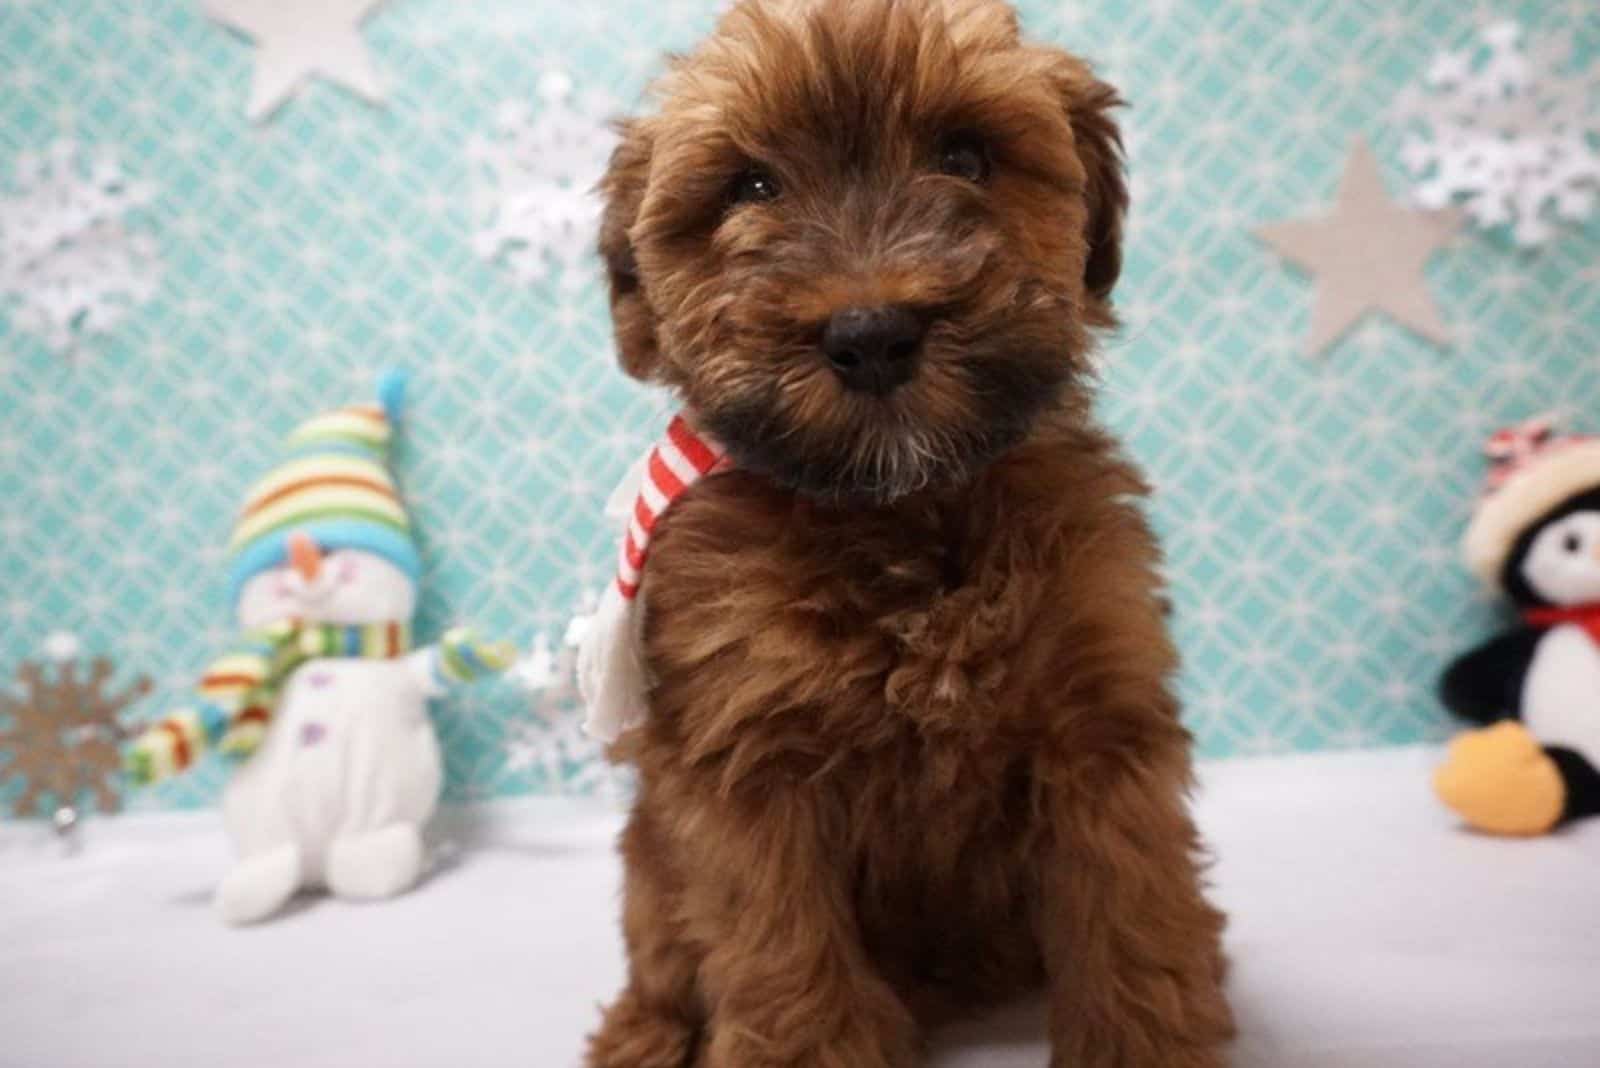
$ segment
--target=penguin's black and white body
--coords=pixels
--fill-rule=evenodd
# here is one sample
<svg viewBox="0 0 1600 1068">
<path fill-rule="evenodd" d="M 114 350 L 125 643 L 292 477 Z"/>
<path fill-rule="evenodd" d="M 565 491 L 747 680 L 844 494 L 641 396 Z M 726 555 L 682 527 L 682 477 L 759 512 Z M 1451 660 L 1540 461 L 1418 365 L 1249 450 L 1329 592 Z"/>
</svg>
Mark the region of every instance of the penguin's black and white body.
<svg viewBox="0 0 1600 1068">
<path fill-rule="evenodd" d="M 1498 565 L 1498 583 L 1522 615 L 1522 623 L 1457 659 L 1441 677 L 1440 699 L 1456 716 L 1485 728 L 1507 720 L 1520 721 L 1555 768 L 1564 791 L 1556 823 L 1600 813 L 1600 467 L 1590 472 L 1595 484 L 1561 501 L 1517 530 Z"/>
</svg>

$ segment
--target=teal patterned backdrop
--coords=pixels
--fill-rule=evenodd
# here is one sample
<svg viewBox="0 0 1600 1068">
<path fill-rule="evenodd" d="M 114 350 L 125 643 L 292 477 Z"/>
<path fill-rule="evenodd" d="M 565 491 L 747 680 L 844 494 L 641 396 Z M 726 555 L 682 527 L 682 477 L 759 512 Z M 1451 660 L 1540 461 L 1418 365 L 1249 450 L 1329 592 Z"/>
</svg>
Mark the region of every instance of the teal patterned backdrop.
<svg viewBox="0 0 1600 1068">
<path fill-rule="evenodd" d="M 600 503 L 668 408 L 613 371 L 604 301 L 589 263 L 528 279 L 475 246 L 473 141 L 492 132 L 508 101 L 551 108 L 551 74 L 570 76 L 574 98 L 635 105 L 663 50 L 687 46 L 711 24 L 712 0 L 394 1 L 371 17 L 364 35 L 391 88 L 381 107 L 317 81 L 259 127 L 243 116 L 255 49 L 181 0 L 0 0 L 0 199 L 29 157 L 64 139 L 113 152 L 149 199 L 127 217 L 133 272 L 154 288 L 106 333 L 65 356 L 47 346 L 14 301 L 0 300 L 0 678 L 61 631 L 159 685 L 141 715 L 177 698 L 228 632 L 221 547 L 243 488 L 277 456 L 280 435 L 321 407 L 367 397 L 376 368 L 399 363 L 416 371 L 398 467 L 426 546 L 425 634 L 461 618 L 518 639 L 558 641 L 583 592 L 603 582 L 614 552 Z M 1488 625 L 1491 610 L 1456 563 L 1455 543 L 1477 485 L 1479 443 L 1495 425 L 1558 405 L 1581 427 L 1600 430 L 1600 225 L 1591 220 L 1534 254 L 1474 231 L 1436 258 L 1430 274 L 1457 343 L 1439 351 L 1384 321 L 1370 322 L 1319 360 L 1302 355 L 1311 287 L 1249 233 L 1257 223 L 1305 214 L 1331 199 L 1351 135 L 1368 135 L 1398 190 L 1400 134 L 1386 110 L 1439 49 L 1462 44 L 1487 13 L 1572 35 L 1584 57 L 1600 53 L 1600 17 L 1593 1 L 1333 0 L 1038 1 L 1022 4 L 1030 33 L 1084 52 L 1125 91 L 1135 206 L 1121 299 L 1127 326 L 1107 349 L 1103 409 L 1159 486 L 1152 511 L 1168 545 L 1190 720 L 1207 755 L 1419 741 L 1448 729 L 1428 690 L 1438 663 Z M 551 759 L 508 759 L 508 738 L 538 736 L 526 694 L 507 682 L 438 706 L 455 798 L 569 787 L 594 781 L 581 749 Z M 214 766 L 133 803 L 189 806 L 210 801 L 223 775 Z"/>
</svg>

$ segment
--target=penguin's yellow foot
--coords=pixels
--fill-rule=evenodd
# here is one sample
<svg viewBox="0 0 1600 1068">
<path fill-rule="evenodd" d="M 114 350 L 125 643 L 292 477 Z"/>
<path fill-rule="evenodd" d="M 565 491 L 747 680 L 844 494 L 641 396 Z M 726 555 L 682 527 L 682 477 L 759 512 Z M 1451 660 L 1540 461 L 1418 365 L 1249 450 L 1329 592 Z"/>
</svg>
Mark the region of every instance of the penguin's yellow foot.
<svg viewBox="0 0 1600 1068">
<path fill-rule="evenodd" d="M 1489 833 L 1512 836 L 1533 836 L 1549 832 L 1559 821 L 1564 809 L 1566 789 L 1557 765 L 1521 723 L 1507 720 L 1457 737 L 1448 749 L 1446 762 L 1434 775 L 1435 793 L 1472 828 Z"/>
</svg>

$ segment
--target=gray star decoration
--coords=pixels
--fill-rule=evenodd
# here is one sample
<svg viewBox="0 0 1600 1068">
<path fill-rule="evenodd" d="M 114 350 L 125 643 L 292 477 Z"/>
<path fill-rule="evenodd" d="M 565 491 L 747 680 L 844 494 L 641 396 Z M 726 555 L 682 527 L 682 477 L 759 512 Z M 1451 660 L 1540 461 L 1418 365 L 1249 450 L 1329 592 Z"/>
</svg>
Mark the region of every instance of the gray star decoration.
<svg viewBox="0 0 1600 1068">
<path fill-rule="evenodd" d="M 1370 313 L 1381 312 L 1428 340 L 1442 346 L 1449 342 L 1449 331 L 1428 288 L 1423 270 L 1433 253 L 1448 243 L 1462 222 L 1456 210 L 1419 211 L 1393 201 L 1384 185 L 1376 158 L 1363 138 L 1354 140 L 1332 210 L 1323 215 L 1274 223 L 1259 228 L 1257 235 L 1284 258 L 1315 278 L 1316 293 L 1307 352 L 1315 356 L 1325 351 Z"/>
<path fill-rule="evenodd" d="M 271 116 L 314 75 L 343 85 L 375 104 L 383 100 L 384 86 L 361 35 L 360 26 L 386 0 L 201 0 L 208 17 L 254 40 L 259 47 L 247 116 L 257 123 Z"/>
</svg>

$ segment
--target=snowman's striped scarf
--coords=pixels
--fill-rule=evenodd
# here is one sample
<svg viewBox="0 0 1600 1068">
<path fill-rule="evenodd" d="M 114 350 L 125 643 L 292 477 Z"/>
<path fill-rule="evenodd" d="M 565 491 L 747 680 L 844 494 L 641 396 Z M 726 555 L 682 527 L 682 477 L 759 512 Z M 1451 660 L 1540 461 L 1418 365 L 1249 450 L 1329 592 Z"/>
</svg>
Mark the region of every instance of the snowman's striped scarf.
<svg viewBox="0 0 1600 1068">
<path fill-rule="evenodd" d="M 328 657 L 390 659 L 405 655 L 411 648 L 410 626 L 395 622 L 348 626 L 287 621 L 244 633 L 239 643 L 209 665 L 196 687 L 196 701 L 173 712 L 140 735 L 129 750 L 126 761 L 128 774 L 138 785 L 161 781 L 187 771 L 207 750 L 218 746 L 229 755 L 244 757 L 256 750 L 267 729 L 283 686 L 294 670 L 309 660 Z"/>
</svg>

